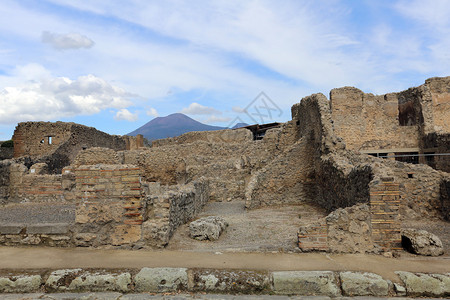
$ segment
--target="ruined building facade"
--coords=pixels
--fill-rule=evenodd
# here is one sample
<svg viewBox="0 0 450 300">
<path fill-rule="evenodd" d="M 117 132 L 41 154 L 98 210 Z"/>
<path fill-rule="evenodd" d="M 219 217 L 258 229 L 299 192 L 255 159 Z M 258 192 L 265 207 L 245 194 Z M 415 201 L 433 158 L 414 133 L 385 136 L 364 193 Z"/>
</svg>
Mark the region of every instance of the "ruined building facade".
<svg viewBox="0 0 450 300">
<path fill-rule="evenodd" d="M 15 227 L 0 233 L 0 244 L 43 244 L 59 246 L 140 246 L 165 247 L 178 226 L 191 220 L 199 213 L 206 202 L 244 200 L 248 209 L 274 205 L 312 203 L 328 210 L 330 215 L 298 229 L 298 245 L 302 251 L 373 252 L 400 248 L 400 225 L 405 218 L 450 218 L 450 180 L 448 156 L 421 156 L 421 154 L 449 154 L 450 77 L 429 79 L 422 86 L 398 93 L 376 96 L 348 87 L 330 91 L 330 100 L 322 94 L 315 94 L 304 98 L 292 107 L 292 120 L 265 132 L 264 139 L 255 140 L 252 132 L 246 129 L 186 133 L 178 137 L 154 141 L 151 148 L 134 147 L 137 141 L 96 133 L 90 128 L 75 124 L 59 123 L 20 123 L 14 137 L 17 159 L 0 161 L 0 197 L 3 203 L 22 202 L 71 203 L 77 206 L 73 223 L 56 232 L 46 232 L 42 229 Z M 61 160 L 60 171 L 56 174 L 50 164 L 64 154 L 68 157 Z M 406 163 L 401 155 L 412 153 L 420 164 Z M 25 160 L 23 155 L 42 159 Z"/>
</svg>

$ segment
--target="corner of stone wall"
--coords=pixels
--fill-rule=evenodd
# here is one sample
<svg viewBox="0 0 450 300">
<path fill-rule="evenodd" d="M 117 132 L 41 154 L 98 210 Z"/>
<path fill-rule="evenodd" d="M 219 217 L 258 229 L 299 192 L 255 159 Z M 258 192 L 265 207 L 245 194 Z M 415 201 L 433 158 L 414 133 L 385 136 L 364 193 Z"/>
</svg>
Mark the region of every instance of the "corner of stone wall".
<svg viewBox="0 0 450 300">
<path fill-rule="evenodd" d="M 144 214 L 144 222 L 142 226 L 142 242 L 146 245 L 159 248 L 165 247 L 168 243 L 173 234 L 178 227 L 188 222 L 197 216 L 200 212 L 205 204 L 209 201 L 210 191 L 209 180 L 201 178 L 192 182 L 187 185 L 163 186 L 151 182 L 148 189 L 149 193 L 146 198 L 146 211 Z"/>
<path fill-rule="evenodd" d="M 450 176 L 447 178 L 442 180 L 440 187 L 440 193 L 441 211 L 443 216 L 446 220 L 450 221 Z"/>
</svg>

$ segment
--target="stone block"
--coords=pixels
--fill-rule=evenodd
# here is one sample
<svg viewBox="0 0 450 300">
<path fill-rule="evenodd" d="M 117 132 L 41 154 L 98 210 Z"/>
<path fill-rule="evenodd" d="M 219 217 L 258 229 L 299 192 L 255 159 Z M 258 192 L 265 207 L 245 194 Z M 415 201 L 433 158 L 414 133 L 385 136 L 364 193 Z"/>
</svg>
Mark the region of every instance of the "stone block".
<svg viewBox="0 0 450 300">
<path fill-rule="evenodd" d="M 4 276 L 0 277 L 0 292 L 5 293 L 27 293 L 39 291 L 42 279 L 40 275 L 23 275 L 21 276 L 10 276 L 8 277 Z"/>
<path fill-rule="evenodd" d="M 65 223 L 50 223 L 48 224 L 36 224 L 28 225 L 27 230 L 27 234 L 65 234 L 69 232 L 69 224 Z"/>
<path fill-rule="evenodd" d="M 107 291 L 124 292 L 129 292 L 131 284 L 131 274 L 127 272 L 123 273 L 104 273 L 83 271 L 80 269 L 74 269 L 72 270 L 58 270 L 51 273 L 45 284 L 47 290 L 54 292 L 74 291 L 79 292 L 89 291 L 90 292 L 103 292 Z"/>
<path fill-rule="evenodd" d="M 153 292 L 157 293 L 164 292 L 173 292 L 181 290 L 186 290 L 188 285 L 188 280 L 187 269 L 183 268 L 144 268 L 134 277 L 135 287 L 135 291 L 140 292 Z"/>
<path fill-rule="evenodd" d="M 418 230 L 409 228 L 407 229 L 403 229 L 401 233 L 402 237 L 402 246 L 407 250 L 413 253 L 421 255 L 430 256 L 438 256 L 444 253 L 443 245 L 440 239 L 435 235 L 424 230 Z"/>
<path fill-rule="evenodd" d="M 221 234 L 225 229 L 229 225 L 223 218 L 215 216 L 208 216 L 210 217 L 205 217 L 197 220 L 190 223 L 189 228 L 190 236 L 195 239 L 200 240 L 217 240 Z"/>
<path fill-rule="evenodd" d="M 330 271 L 281 271 L 272 273 L 273 291 L 277 294 L 289 295 L 294 294 L 309 296 L 325 296 L 336 297 L 341 295 L 340 289 L 338 286 L 336 278 L 334 273 Z"/>
<path fill-rule="evenodd" d="M 445 297 L 450 296 L 450 275 L 436 274 L 413 273 L 401 271 L 397 271 L 399 272 L 395 272 L 400 278 L 403 282 L 408 296 L 419 297 L 429 296 L 434 297 Z"/>
<path fill-rule="evenodd" d="M 19 234 L 25 227 L 25 225 L 21 224 L 6 224 L 4 225 L 0 225 L 0 234 Z"/>
<path fill-rule="evenodd" d="M 200 292 L 200 291 L 213 292 L 241 293 L 248 294 L 257 293 L 270 289 L 269 281 L 270 283 L 268 272 L 232 270 L 213 270 L 196 269 L 188 271 L 189 277 L 189 291 Z"/>
<path fill-rule="evenodd" d="M 341 272 L 340 275 L 341 284 L 344 295 L 349 296 L 387 296 L 389 291 L 389 286 L 387 281 L 380 276 L 376 274 L 370 273 L 346 272 Z"/>
</svg>

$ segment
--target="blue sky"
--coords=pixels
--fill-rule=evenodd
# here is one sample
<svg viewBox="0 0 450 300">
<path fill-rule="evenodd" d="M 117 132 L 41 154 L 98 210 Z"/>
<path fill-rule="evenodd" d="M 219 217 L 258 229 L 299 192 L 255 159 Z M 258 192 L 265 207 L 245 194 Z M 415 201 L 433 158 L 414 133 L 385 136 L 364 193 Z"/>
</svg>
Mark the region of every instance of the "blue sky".
<svg viewBox="0 0 450 300">
<path fill-rule="evenodd" d="M 182 111 L 195 119 L 212 125 L 227 126 L 237 117 L 251 123 L 241 111 L 263 91 L 281 111 L 266 121 L 285 121 L 290 119 L 290 107 L 304 97 L 322 91 L 326 96 L 333 87 L 356 86 L 364 91 L 379 94 L 398 91 L 422 84 L 429 77 L 450 75 L 450 1 L 444 0 L 394 0 L 256 1 L 221 0 L 217 1 L 142 1 L 92 0 L 88 1 L 50 0 L 2 0 L 0 6 L 0 124 L 0 140 L 10 139 L 17 122 L 32 120 L 75 122 L 94 127 L 112 134 L 126 134 L 156 117 Z"/>
</svg>

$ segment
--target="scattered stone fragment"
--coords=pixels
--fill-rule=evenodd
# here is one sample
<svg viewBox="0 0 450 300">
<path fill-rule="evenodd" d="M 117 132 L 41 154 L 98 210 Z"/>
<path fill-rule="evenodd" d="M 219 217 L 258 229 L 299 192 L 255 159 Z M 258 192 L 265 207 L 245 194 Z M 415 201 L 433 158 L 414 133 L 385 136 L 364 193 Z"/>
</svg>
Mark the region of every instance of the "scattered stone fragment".
<svg viewBox="0 0 450 300">
<path fill-rule="evenodd" d="M 388 296 L 389 287 L 388 282 L 380 276 L 376 274 L 370 273 L 346 272 L 341 272 L 340 277 L 342 289 L 345 295 L 350 296 Z"/>
<path fill-rule="evenodd" d="M 135 287 L 135 291 L 140 292 L 173 292 L 186 289 L 188 284 L 188 280 L 187 269 L 183 268 L 144 268 L 134 277 Z"/>
<path fill-rule="evenodd" d="M 225 229 L 229 225 L 223 218 L 215 216 L 210 216 L 208 217 L 204 217 L 190 223 L 189 227 L 190 235 L 193 238 L 199 240 L 217 240 L 221 234 Z"/>
<path fill-rule="evenodd" d="M 273 289 L 276 294 L 290 295 L 295 294 L 309 296 L 325 296 L 336 297 L 341 295 L 340 290 L 337 284 L 337 281 L 333 272 L 329 271 L 284 271 L 280 272 L 272 272 Z"/>
<path fill-rule="evenodd" d="M 395 272 L 400 278 L 403 282 L 406 288 L 407 294 L 409 296 L 422 296 L 443 297 L 450 296 L 450 278 L 449 274 L 444 275 L 440 274 L 433 274 L 415 273 L 417 274 L 401 271 L 397 271 L 399 272 Z"/>
<path fill-rule="evenodd" d="M 402 246 L 408 251 L 416 254 L 430 256 L 438 256 L 444 253 L 443 245 L 440 239 L 435 235 L 424 230 L 418 230 L 409 228 L 402 230 Z"/>
</svg>

